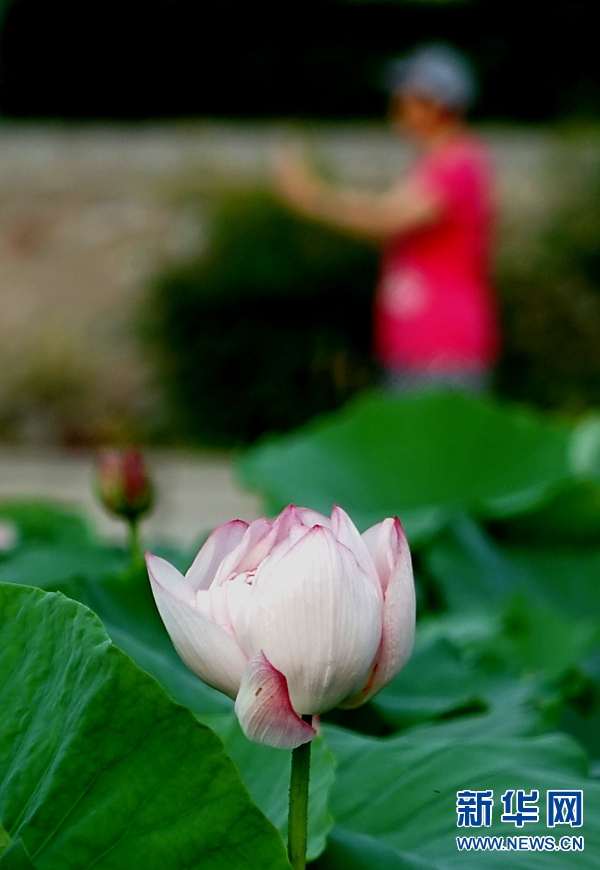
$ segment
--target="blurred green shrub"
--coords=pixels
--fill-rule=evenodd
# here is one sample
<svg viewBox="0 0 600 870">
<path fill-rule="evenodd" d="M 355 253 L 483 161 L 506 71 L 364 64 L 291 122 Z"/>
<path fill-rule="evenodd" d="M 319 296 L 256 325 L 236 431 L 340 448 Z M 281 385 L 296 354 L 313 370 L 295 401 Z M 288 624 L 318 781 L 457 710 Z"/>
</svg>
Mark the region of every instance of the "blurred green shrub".
<svg viewBox="0 0 600 870">
<path fill-rule="evenodd" d="M 283 432 L 324 411 L 337 408 L 356 392 L 374 383 L 376 367 L 370 353 L 372 295 L 376 280 L 377 251 L 369 245 L 292 214 L 265 192 L 245 190 L 223 195 L 212 210 L 211 236 L 207 252 L 190 265 L 169 270 L 155 281 L 146 303 L 144 333 L 170 417 L 166 434 L 221 446 L 248 444 L 267 431 Z M 600 149 L 594 141 L 586 151 L 578 140 L 559 149 L 548 178 L 558 187 L 550 198 L 544 221 L 528 223 L 517 215 L 500 240 L 495 276 L 503 318 L 504 348 L 496 378 L 496 390 L 502 397 L 571 413 L 600 405 Z"/>
<path fill-rule="evenodd" d="M 565 141 L 563 153 L 552 168 L 550 179 L 559 198 L 558 206 L 551 209 L 543 228 L 529 227 L 516 222 L 506 235 L 520 237 L 517 253 L 510 238 L 501 239 L 496 278 L 503 312 L 504 350 L 496 381 L 498 392 L 506 398 L 533 403 L 541 407 L 576 413 L 586 408 L 600 405 L 600 149 L 596 140 L 585 150 L 578 139 L 575 145 Z"/>
<path fill-rule="evenodd" d="M 374 367 L 370 355 L 370 309 L 377 268 L 377 252 L 370 246 L 293 215 L 266 193 L 249 191 L 226 195 L 214 210 L 210 243 L 206 254 L 187 267 L 175 269 L 160 277 L 151 289 L 143 317 L 143 333 L 154 360 L 157 377 L 170 408 L 175 430 L 203 443 L 225 446 L 249 443 L 266 431 L 287 431 L 320 412 L 333 409 L 374 380 Z"/>
</svg>

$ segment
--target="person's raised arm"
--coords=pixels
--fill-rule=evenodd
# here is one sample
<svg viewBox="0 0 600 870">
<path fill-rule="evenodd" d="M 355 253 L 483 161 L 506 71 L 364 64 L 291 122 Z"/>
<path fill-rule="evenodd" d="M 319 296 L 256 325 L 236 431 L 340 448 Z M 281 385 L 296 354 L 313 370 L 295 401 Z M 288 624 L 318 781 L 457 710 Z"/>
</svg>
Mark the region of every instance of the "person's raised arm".
<svg viewBox="0 0 600 870">
<path fill-rule="evenodd" d="M 339 189 L 322 181 L 313 171 L 299 150 L 287 148 L 279 151 L 274 162 L 274 177 L 276 189 L 285 202 L 304 215 L 352 233 L 380 240 L 433 223 L 441 216 L 441 203 L 410 180 L 400 181 L 387 192 L 380 195 L 348 189 Z"/>
</svg>

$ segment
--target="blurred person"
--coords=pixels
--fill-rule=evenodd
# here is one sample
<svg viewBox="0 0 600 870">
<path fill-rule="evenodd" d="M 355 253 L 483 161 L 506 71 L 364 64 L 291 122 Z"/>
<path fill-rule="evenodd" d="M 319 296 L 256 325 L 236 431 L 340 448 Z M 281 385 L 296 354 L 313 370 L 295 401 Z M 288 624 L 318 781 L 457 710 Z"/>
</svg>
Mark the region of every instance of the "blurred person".
<svg viewBox="0 0 600 870">
<path fill-rule="evenodd" d="M 320 180 L 297 145 L 279 150 L 274 166 L 275 182 L 281 197 L 300 213 L 343 230 L 375 239 L 384 246 L 374 310 L 374 351 L 384 373 L 384 383 L 393 390 L 405 390 L 445 384 L 476 393 L 487 388 L 499 348 L 498 318 L 490 280 L 491 235 L 493 220 L 491 163 L 485 146 L 465 127 L 465 116 L 475 94 L 475 80 L 467 61 L 448 45 L 431 45 L 420 48 L 390 65 L 388 83 L 391 93 L 390 120 L 395 130 L 409 138 L 416 148 L 416 159 L 410 170 L 381 195 L 335 187 Z"/>
</svg>

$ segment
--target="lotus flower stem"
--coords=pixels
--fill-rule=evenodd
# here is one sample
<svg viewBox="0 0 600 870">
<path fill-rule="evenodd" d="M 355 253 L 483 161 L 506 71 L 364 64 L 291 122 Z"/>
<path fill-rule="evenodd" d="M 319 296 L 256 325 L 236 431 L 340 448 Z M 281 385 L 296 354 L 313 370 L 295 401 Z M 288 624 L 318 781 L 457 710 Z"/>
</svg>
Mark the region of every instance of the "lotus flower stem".
<svg viewBox="0 0 600 870">
<path fill-rule="evenodd" d="M 130 557 L 132 569 L 144 563 L 144 556 L 141 547 L 139 528 L 139 523 L 137 519 L 128 519 Z"/>
<path fill-rule="evenodd" d="M 288 831 L 288 856 L 293 870 L 305 870 L 306 864 L 307 837 L 310 760 L 311 742 L 307 742 L 292 750 L 292 755 L 289 800 Z M 301 717 L 310 725 L 313 717 L 309 715 Z"/>
</svg>

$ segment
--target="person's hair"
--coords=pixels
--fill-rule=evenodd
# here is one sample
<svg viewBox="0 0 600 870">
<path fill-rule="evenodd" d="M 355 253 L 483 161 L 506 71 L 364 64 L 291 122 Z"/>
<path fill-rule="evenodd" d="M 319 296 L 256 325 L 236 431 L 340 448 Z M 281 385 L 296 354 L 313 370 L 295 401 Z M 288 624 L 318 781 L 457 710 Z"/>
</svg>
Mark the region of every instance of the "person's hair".
<svg viewBox="0 0 600 870">
<path fill-rule="evenodd" d="M 407 55 L 393 61 L 388 67 L 385 79 L 387 87 L 394 94 L 412 93 L 432 101 L 450 113 L 458 115 L 464 114 L 474 101 L 476 90 L 476 79 L 470 64 L 464 56 L 451 46 L 443 44 L 430 44 L 416 49 Z"/>
</svg>

